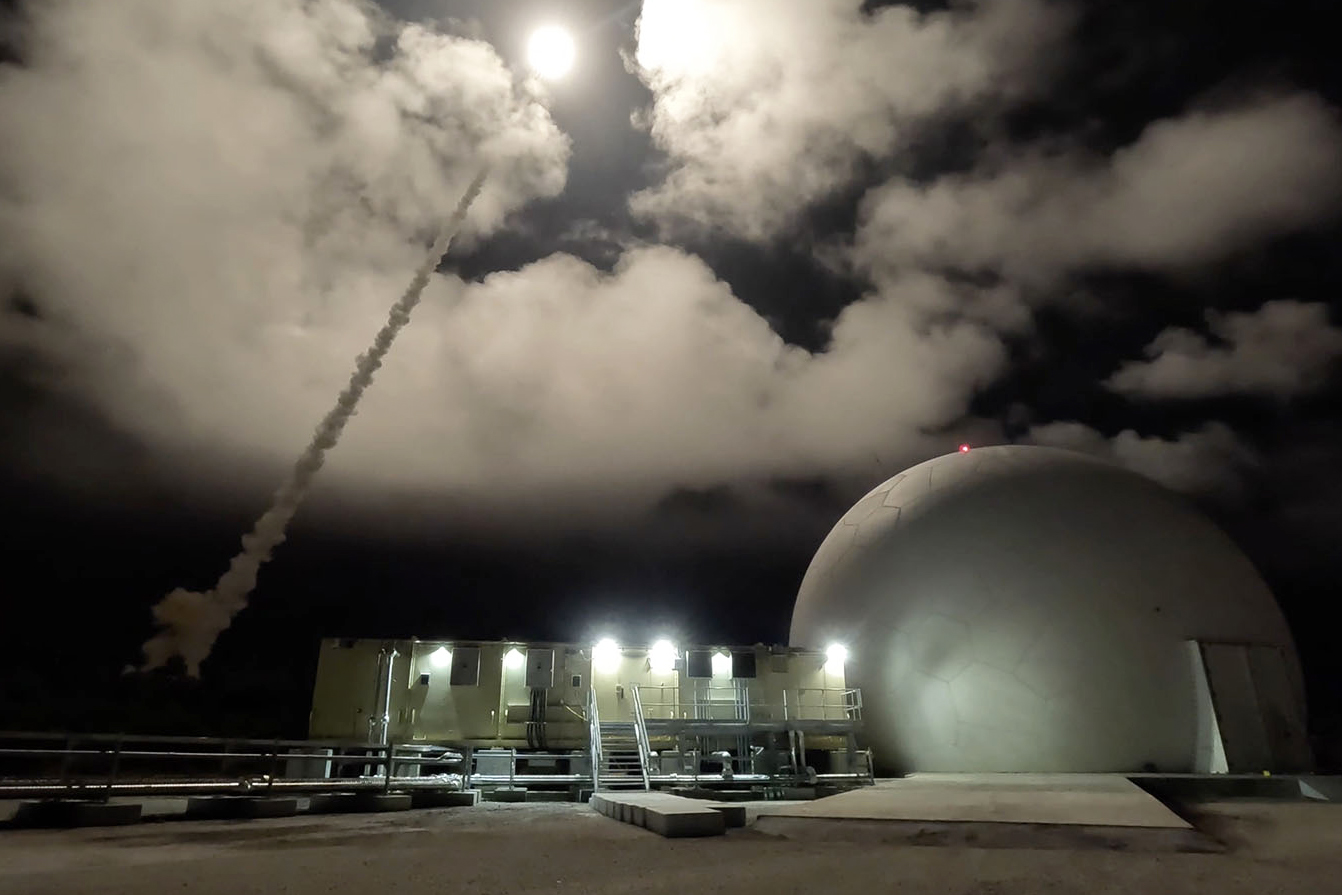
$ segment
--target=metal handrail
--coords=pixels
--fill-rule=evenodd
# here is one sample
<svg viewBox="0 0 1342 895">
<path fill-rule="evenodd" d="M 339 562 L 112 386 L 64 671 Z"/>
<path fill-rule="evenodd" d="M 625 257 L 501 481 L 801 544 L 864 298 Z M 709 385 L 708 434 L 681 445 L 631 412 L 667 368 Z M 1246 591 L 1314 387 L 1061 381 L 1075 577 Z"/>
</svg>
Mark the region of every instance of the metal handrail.
<svg viewBox="0 0 1342 895">
<path fill-rule="evenodd" d="M 378 776 L 385 791 L 395 782 L 420 780 L 414 785 L 436 785 L 426 778 L 397 778 L 396 770 L 405 766 L 442 768 L 463 763 L 463 755 L 443 745 L 351 742 L 184 737 L 123 736 L 115 734 L 0 733 L 0 742 L 8 740 L 19 747 L 0 746 L 0 760 L 9 759 L 11 767 L 0 770 L 0 791 L 13 798 L 40 792 L 46 797 L 78 796 L 108 799 L 113 793 L 156 791 L 165 786 L 184 792 L 206 792 L 239 788 L 290 789 L 301 784 L 309 788 L 336 790 L 350 783 L 352 778 L 334 777 L 300 781 L 280 779 L 281 762 L 317 760 L 336 766 L 349 765 L 382 766 Z M 32 758 L 52 769 L 59 762 L 58 776 L 37 767 L 29 771 L 15 764 Z M 76 759 L 104 759 L 94 768 L 76 766 Z M 357 754 L 334 754 L 342 748 Z M 143 748 L 157 744 L 176 748 Z M 125 748 L 131 742 L 140 748 Z"/>
<path fill-rule="evenodd" d="M 376 747 L 382 744 L 370 744 L 367 740 L 330 738 L 324 739 L 290 739 L 266 737 L 198 736 L 109 733 L 105 732 L 49 731 L 18 731 L 0 730 L 0 741 L 31 740 L 126 743 L 158 743 L 211 745 L 215 744 L 234 745 L 256 745 L 268 747 L 296 747 L 361 748 Z"/>
<path fill-rule="evenodd" d="M 862 697 L 860 688 L 799 687 L 783 689 L 781 703 L 756 703 L 750 700 L 748 690 L 744 701 L 740 700 L 741 691 L 735 686 L 707 687 L 697 688 L 694 695 L 699 696 L 720 692 L 733 694 L 730 699 L 699 701 L 694 702 L 694 708 L 735 707 L 739 714 L 743 706 L 747 716 L 762 721 L 800 721 L 809 720 L 858 722 L 862 720 Z M 684 717 L 686 706 L 680 701 L 679 688 L 665 685 L 636 685 L 632 688 L 638 694 L 644 710 L 670 709 L 666 714 L 652 710 L 647 716 L 655 721 L 676 720 Z M 641 699 L 641 691 L 645 686 L 649 690 L 657 689 L 662 696 L 668 689 L 677 692 L 674 701 L 647 701 Z M 819 701 L 810 701 L 803 698 L 810 694 L 820 694 Z M 819 713 L 819 718 L 808 718 L 804 715 Z"/>
<path fill-rule="evenodd" d="M 640 768 L 644 791 L 651 790 L 649 778 L 648 766 L 651 760 L 650 749 L 643 710 L 638 685 L 634 684 L 632 688 L 635 724 L 636 742 L 639 750 Z"/>
<path fill-rule="evenodd" d="M 587 704 L 587 717 L 589 728 L 589 746 L 591 758 L 591 771 L 593 791 L 600 790 L 600 773 L 602 757 L 599 716 L 596 691 L 594 685 L 589 688 Z"/>
</svg>

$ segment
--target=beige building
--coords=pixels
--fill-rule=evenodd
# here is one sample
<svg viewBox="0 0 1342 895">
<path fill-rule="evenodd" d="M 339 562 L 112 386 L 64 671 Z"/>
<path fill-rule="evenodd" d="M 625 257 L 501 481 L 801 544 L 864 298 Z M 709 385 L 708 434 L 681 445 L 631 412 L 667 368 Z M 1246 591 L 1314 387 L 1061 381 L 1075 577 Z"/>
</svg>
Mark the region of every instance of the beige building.
<svg viewBox="0 0 1342 895">
<path fill-rule="evenodd" d="M 744 781 L 864 774 L 870 763 L 860 746 L 861 694 L 846 686 L 844 650 L 836 647 L 823 651 L 777 646 L 621 646 L 606 640 L 595 644 L 409 640 L 327 640 L 322 643 L 309 728 L 313 738 L 454 746 L 476 750 L 477 766 L 486 777 L 549 769 L 555 783 L 590 775 L 594 762 L 608 783 L 628 782 L 645 785 L 706 776 Z"/>
</svg>

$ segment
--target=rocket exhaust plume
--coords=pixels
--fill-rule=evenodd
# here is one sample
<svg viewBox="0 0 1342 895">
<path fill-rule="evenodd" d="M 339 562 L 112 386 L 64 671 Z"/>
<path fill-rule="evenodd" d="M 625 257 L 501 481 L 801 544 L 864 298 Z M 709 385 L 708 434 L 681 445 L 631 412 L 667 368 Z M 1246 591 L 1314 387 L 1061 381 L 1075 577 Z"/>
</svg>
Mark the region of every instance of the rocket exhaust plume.
<svg viewBox="0 0 1342 895">
<path fill-rule="evenodd" d="M 396 338 L 407 323 L 440 259 L 445 255 L 486 179 L 483 170 L 474 180 L 439 233 L 429 256 L 417 271 L 408 288 L 390 310 L 388 320 L 377 334 L 369 350 L 358 357 L 353 375 L 334 406 L 315 429 L 314 436 L 275 495 L 272 505 L 257 521 L 250 533 L 242 537 L 242 548 L 211 590 L 201 593 L 178 588 L 167 594 L 152 610 L 159 631 L 142 646 L 146 669 L 161 667 L 174 655 L 181 656 L 190 675 L 198 676 L 200 663 L 208 656 L 218 635 L 228 627 L 233 617 L 245 607 L 262 566 L 286 537 L 286 530 L 329 451 L 336 443 Z"/>
</svg>

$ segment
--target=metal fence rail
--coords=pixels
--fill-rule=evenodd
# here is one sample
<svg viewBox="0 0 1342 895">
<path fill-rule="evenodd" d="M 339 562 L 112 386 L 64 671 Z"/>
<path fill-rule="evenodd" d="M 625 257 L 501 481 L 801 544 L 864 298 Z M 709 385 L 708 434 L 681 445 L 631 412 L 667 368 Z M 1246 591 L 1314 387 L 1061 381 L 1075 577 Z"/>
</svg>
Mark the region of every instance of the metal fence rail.
<svg viewBox="0 0 1342 895">
<path fill-rule="evenodd" d="M 678 685 L 651 685 L 635 684 L 645 715 L 649 723 L 661 720 L 705 720 L 765 722 L 815 721 L 858 722 L 862 720 L 862 698 L 860 689 L 814 687 L 781 689 L 779 702 L 754 701 L 755 692 L 745 687 L 703 685 L 683 694 Z"/>
<path fill-rule="evenodd" d="M 188 737 L 105 734 L 0 732 L 0 798 L 54 798 L 105 799 L 122 795 L 186 795 L 219 793 L 320 792 L 408 789 L 463 789 L 464 773 L 424 775 L 424 769 L 447 769 L 465 765 L 464 755 L 452 748 L 430 744 L 382 744 L 346 741 Z M 319 761 L 324 769 L 313 775 L 301 765 Z"/>
</svg>

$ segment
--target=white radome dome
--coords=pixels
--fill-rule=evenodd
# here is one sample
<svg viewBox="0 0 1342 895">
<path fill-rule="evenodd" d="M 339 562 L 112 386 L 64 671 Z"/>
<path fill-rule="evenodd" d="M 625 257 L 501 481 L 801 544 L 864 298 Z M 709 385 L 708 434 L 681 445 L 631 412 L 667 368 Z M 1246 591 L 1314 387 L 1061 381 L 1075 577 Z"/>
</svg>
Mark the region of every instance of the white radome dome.
<svg viewBox="0 0 1342 895">
<path fill-rule="evenodd" d="M 848 683 L 863 689 L 865 735 L 881 772 L 1103 772 L 1215 770 L 1213 753 L 1244 757 L 1249 734 L 1235 696 L 1235 670 L 1203 663 L 1222 662 L 1221 647 L 1192 644 L 1243 644 L 1248 689 L 1258 687 L 1253 710 L 1278 765 L 1308 765 L 1302 680 L 1292 638 L 1275 600 L 1256 570 L 1223 532 L 1183 500 L 1144 477 L 1080 453 L 1034 446 L 998 446 L 938 457 L 891 478 L 860 500 L 837 524 L 817 551 L 800 588 L 789 633 L 793 645 L 847 644 Z M 1208 692 L 1218 690 L 1213 712 Z"/>
</svg>

